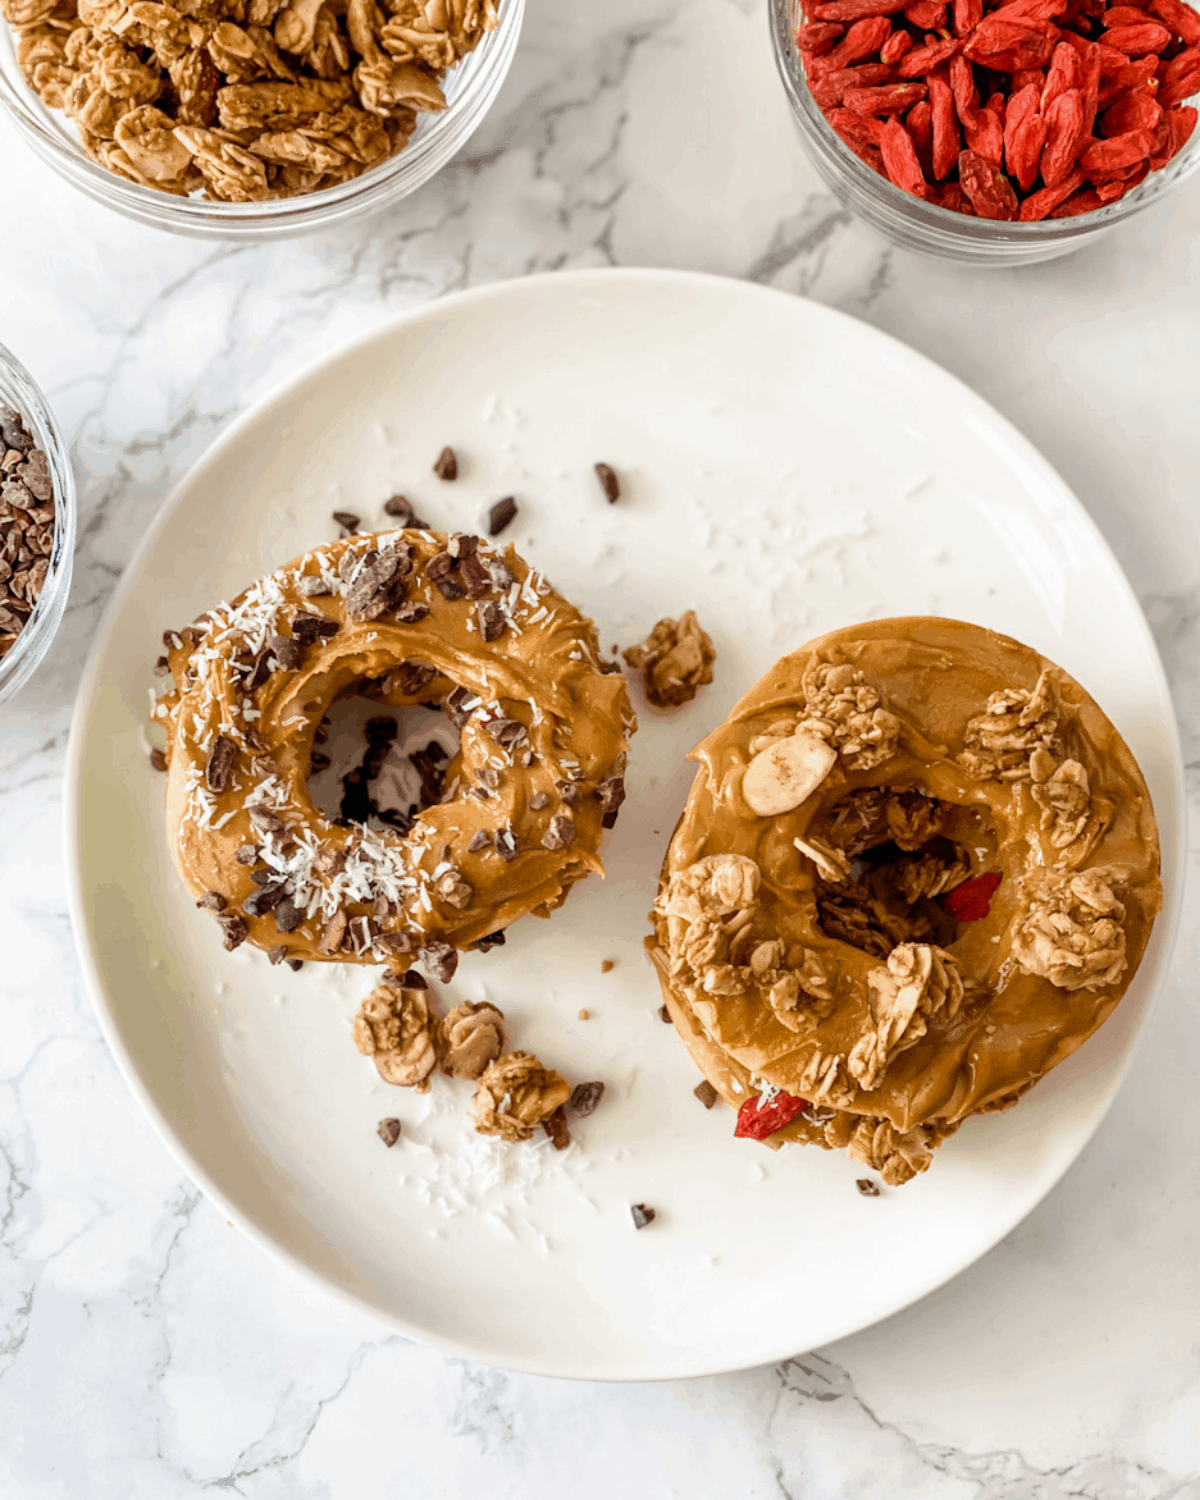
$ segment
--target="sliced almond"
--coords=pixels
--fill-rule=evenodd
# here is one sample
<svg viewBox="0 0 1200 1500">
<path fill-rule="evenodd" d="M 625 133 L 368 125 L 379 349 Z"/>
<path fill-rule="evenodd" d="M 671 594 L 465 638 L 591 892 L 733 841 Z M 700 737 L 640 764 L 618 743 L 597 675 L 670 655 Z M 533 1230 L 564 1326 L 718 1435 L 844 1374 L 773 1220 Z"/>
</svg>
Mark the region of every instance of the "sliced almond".
<svg viewBox="0 0 1200 1500">
<path fill-rule="evenodd" d="M 836 751 L 823 740 L 805 731 L 800 731 L 786 739 L 773 743 L 754 757 L 745 771 L 742 786 L 743 797 L 753 812 L 762 817 L 777 816 L 792 810 L 804 802 L 829 774 L 837 759 Z"/>
</svg>

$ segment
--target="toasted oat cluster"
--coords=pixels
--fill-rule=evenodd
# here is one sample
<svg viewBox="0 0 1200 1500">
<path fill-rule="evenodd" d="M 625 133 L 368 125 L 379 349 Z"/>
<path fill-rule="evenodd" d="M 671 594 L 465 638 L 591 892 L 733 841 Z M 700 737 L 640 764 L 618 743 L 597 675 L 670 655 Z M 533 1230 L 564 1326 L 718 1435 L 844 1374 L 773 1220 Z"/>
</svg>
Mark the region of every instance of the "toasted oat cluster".
<svg viewBox="0 0 1200 1500">
<path fill-rule="evenodd" d="M 647 700 L 654 707 L 668 709 L 681 706 L 694 698 L 699 687 L 711 683 L 716 653 L 711 639 L 700 625 L 694 611 L 688 609 L 677 621 L 666 618 L 659 620 L 644 643 L 623 652 L 626 663 L 641 672 Z"/>
<path fill-rule="evenodd" d="M 358 0 L 43 0 L 0 0 L 0 9 L 18 37 L 18 56 L 24 75 L 45 104 L 71 116 L 86 154 L 122 178 L 178 196 L 198 195 L 223 202 L 254 202 L 305 194 L 349 181 L 402 149 L 415 129 L 418 112 L 444 110 L 443 77 L 497 25 L 496 0 Z"/>
</svg>

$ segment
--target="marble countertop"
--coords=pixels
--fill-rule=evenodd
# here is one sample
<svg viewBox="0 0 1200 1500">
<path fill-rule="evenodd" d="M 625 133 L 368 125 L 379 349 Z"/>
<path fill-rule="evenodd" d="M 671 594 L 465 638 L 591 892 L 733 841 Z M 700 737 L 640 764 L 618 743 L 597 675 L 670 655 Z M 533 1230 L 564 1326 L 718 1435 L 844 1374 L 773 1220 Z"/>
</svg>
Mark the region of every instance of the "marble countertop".
<svg viewBox="0 0 1200 1500">
<path fill-rule="evenodd" d="M 1132 579 L 1158 638 L 1176 694 L 1194 814 L 1200 791 L 1200 530 L 1195 492 L 1200 181 L 1074 259 L 1016 272 L 967 271 L 887 249 L 824 194 L 801 154 L 772 71 L 762 0 L 531 0 L 521 51 L 496 107 L 465 156 L 417 197 L 351 231 L 255 249 L 189 242 L 137 228 L 70 193 L 0 124 L 6 183 L 0 254 L 0 336 L 33 370 L 70 434 L 80 487 L 80 535 L 72 608 L 47 664 L 0 719 L 0 1412 L 0 1496 L 23 1500 L 175 1500 L 220 1490 L 261 1500 L 424 1495 L 729 1495 L 796 1500 L 1172 1500 L 1200 1496 L 1200 1202 L 1195 971 L 1200 960 L 1200 845 L 1193 830 L 1183 925 L 1170 979 L 1115 1108 L 1064 1183 L 1003 1244 L 939 1293 L 875 1329 L 772 1369 L 648 1387 L 585 1386 L 504 1374 L 415 1346 L 293 1281 L 231 1228 L 179 1171 L 126 1091 L 95 1022 L 72 952 L 60 851 L 61 779 L 72 698 L 91 636 L 125 561 L 171 485 L 236 414 L 290 370 L 391 313 L 454 289 L 535 271 L 611 264 L 683 266 L 757 280 L 835 305 L 891 332 L 959 374 L 1037 443 L 1080 495 Z"/>
</svg>

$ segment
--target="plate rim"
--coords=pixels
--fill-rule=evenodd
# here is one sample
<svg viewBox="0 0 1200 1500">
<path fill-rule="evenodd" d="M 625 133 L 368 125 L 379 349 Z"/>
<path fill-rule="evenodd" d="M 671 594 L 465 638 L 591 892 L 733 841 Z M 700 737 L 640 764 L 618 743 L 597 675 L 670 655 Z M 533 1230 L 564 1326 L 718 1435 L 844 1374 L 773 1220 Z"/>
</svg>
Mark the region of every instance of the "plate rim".
<svg viewBox="0 0 1200 1500">
<path fill-rule="evenodd" d="M 823 1347 L 888 1322 L 951 1283 L 984 1258 L 1049 1197 L 1092 1140 L 1124 1085 L 1168 976 L 1182 909 L 1187 823 L 1182 750 L 1169 682 L 1148 621 L 1122 563 L 1086 507 L 1047 457 L 1006 416 L 952 371 L 893 335 L 845 311 L 778 288 L 708 272 L 658 267 L 621 266 L 555 271 L 512 277 L 441 295 L 400 312 L 317 355 L 258 395 L 174 482 L 125 565 L 97 629 L 74 697 L 63 778 L 62 848 L 69 915 L 76 955 L 100 1030 L 125 1083 L 175 1163 L 252 1243 L 307 1284 L 345 1307 L 443 1353 L 515 1373 L 609 1383 L 644 1383 L 711 1376 L 776 1364 L 805 1351 L 773 1340 L 734 1362 L 689 1360 L 681 1370 L 654 1371 L 610 1361 L 601 1369 L 540 1359 L 500 1359 L 481 1353 L 467 1341 L 436 1334 L 374 1304 L 313 1267 L 233 1204 L 188 1148 L 184 1134 L 152 1098 L 136 1058 L 118 1032 L 92 950 L 78 853 L 85 802 L 80 790 L 88 711 L 100 685 L 102 662 L 119 613 L 132 591 L 132 579 L 178 506 L 180 490 L 197 482 L 230 443 L 322 370 L 443 312 L 536 289 L 541 285 L 605 286 L 621 282 L 667 282 L 715 296 L 734 294 L 776 303 L 803 304 L 809 313 L 847 323 L 953 384 L 966 402 L 982 412 L 1015 453 L 1058 490 L 1120 583 L 1154 667 L 1154 685 L 1168 707 L 1162 749 L 1170 764 L 1174 819 L 1173 868 L 1163 867 L 1164 905 L 1158 920 L 1159 966 L 1112 1082 L 1104 1106 L 1067 1160 L 955 1270 L 918 1286 L 889 1312 L 863 1322 L 850 1313 L 843 1328 L 822 1339 Z"/>
</svg>

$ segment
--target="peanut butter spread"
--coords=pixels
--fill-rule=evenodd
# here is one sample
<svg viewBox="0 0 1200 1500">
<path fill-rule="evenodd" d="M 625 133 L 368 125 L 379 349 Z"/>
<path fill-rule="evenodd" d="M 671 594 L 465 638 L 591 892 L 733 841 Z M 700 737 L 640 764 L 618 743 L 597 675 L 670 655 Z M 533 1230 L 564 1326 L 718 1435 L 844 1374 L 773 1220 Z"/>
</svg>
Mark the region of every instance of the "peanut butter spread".
<svg viewBox="0 0 1200 1500">
<path fill-rule="evenodd" d="M 495 550 L 475 537 L 403 530 L 351 537 L 309 552 L 182 631 L 168 633 L 166 663 L 174 683 L 151 713 L 166 731 L 167 827 L 177 867 L 187 887 L 222 925 L 227 948 L 247 940 L 279 957 L 377 963 L 413 954 L 443 980 L 452 973 L 457 951 L 492 937 L 527 911 L 548 916 L 587 872 L 604 873 L 597 849 L 622 800 L 627 737 L 636 727 L 622 673 L 600 661 L 595 627 L 510 549 Z M 333 700 L 356 692 L 391 706 L 438 702 L 459 728 L 462 743 L 447 767 L 442 799 L 422 809 L 408 832 L 365 824 L 337 825 L 318 811 L 306 790 L 315 732 Z"/>
<path fill-rule="evenodd" d="M 856 625 L 820 638 L 778 662 L 694 752 L 700 768 L 666 856 L 649 944 L 672 1019 L 702 1072 L 730 1105 L 763 1108 L 781 1092 L 806 1101 L 804 1113 L 765 1138 L 772 1147 L 793 1140 L 841 1148 L 897 1183 L 928 1167 L 932 1150 L 969 1115 L 1006 1108 L 1089 1037 L 1112 1012 L 1136 972 L 1162 901 L 1157 830 L 1148 789 L 1127 746 L 1099 707 L 1067 673 L 1015 640 L 954 620 L 916 617 Z"/>
</svg>

